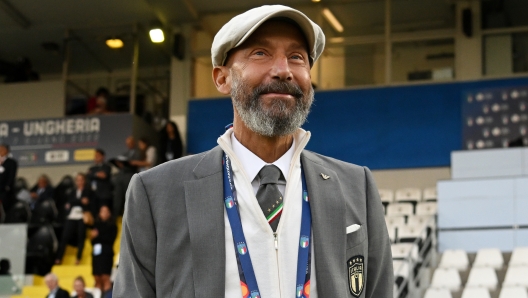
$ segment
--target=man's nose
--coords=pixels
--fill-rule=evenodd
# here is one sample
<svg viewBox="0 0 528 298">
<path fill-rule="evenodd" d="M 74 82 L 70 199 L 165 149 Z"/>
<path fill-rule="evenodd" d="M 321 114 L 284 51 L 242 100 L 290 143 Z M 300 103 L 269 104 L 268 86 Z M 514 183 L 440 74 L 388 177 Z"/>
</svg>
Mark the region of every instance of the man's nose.
<svg viewBox="0 0 528 298">
<path fill-rule="evenodd" d="M 293 76 L 291 70 L 290 66 L 288 62 L 288 57 L 286 56 L 280 55 L 282 56 L 277 57 L 273 60 L 272 75 L 274 79 L 277 79 L 285 81 L 291 81 Z"/>
</svg>

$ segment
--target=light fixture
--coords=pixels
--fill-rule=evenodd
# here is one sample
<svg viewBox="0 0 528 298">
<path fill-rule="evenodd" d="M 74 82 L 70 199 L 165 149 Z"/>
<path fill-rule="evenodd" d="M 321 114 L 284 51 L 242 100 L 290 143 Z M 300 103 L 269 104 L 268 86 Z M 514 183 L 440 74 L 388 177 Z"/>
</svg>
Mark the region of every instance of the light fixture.
<svg viewBox="0 0 528 298">
<path fill-rule="evenodd" d="M 317 3 L 321 1 L 322 0 L 312 0 L 312 2 Z"/>
<path fill-rule="evenodd" d="M 150 29 L 149 33 L 150 37 L 150 41 L 151 41 L 154 43 L 159 43 L 164 41 L 165 39 L 165 35 L 163 34 L 163 30 L 161 29 L 161 25 L 157 25 L 159 26 L 154 26 Z"/>
<path fill-rule="evenodd" d="M 106 40 L 106 45 L 111 48 L 114 49 L 118 49 L 123 47 L 124 45 L 124 44 L 122 40 L 118 38 L 110 38 Z"/>
<path fill-rule="evenodd" d="M 341 32 L 345 31 L 344 30 L 344 29 L 340 22 L 328 8 L 324 8 L 322 12 L 322 13 L 324 17 L 336 31 Z"/>
</svg>

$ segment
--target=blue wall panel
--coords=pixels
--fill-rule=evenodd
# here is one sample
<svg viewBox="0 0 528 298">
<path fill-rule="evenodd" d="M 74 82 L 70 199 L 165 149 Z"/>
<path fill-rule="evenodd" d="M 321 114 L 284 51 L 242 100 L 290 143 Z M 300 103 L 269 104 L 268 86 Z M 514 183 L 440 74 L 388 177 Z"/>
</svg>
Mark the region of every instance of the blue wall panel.
<svg viewBox="0 0 528 298">
<path fill-rule="evenodd" d="M 312 138 L 308 144 L 307 148 L 322 154 L 375 169 L 407 168 L 449 166 L 450 162 L 450 151 L 462 149 L 461 99 L 468 92 L 490 88 L 528 85 L 528 78 L 492 80 L 473 82 L 452 83 L 330 91 L 316 91 L 314 106 L 306 124 L 302 127 L 312 132 Z M 224 126 L 232 121 L 233 115 L 230 99 L 194 100 L 189 102 L 188 128 L 188 153 L 202 152 L 215 146 L 217 137 L 223 133 Z"/>
</svg>

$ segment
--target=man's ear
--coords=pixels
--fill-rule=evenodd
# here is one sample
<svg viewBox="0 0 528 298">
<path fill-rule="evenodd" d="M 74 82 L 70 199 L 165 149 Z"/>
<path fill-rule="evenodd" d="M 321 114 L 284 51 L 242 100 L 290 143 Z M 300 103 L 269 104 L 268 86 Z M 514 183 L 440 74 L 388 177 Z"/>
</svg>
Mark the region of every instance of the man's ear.
<svg viewBox="0 0 528 298">
<path fill-rule="evenodd" d="M 219 67 L 214 67 L 212 74 L 213 78 L 213 80 L 218 91 L 223 94 L 228 95 L 231 93 L 231 87 L 230 70 L 225 66 L 217 66 Z"/>
</svg>

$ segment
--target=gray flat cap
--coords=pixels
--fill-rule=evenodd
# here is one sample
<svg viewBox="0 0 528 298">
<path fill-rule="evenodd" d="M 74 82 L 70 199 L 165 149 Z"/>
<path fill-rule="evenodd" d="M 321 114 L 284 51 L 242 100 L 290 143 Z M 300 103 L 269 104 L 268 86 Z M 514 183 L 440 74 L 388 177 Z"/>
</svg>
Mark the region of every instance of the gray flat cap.
<svg viewBox="0 0 528 298">
<path fill-rule="evenodd" d="M 261 25 L 267 20 L 278 17 L 284 17 L 290 19 L 299 25 L 305 36 L 308 42 L 309 49 L 309 53 L 312 63 L 318 59 L 324 48 L 325 42 L 325 37 L 321 28 L 307 17 L 306 15 L 299 11 L 289 7 L 281 5 L 265 5 L 260 7 L 254 8 L 234 17 L 220 29 L 214 38 L 211 50 L 212 60 L 213 67 L 224 65 L 228 51 L 239 46 Z"/>
</svg>

